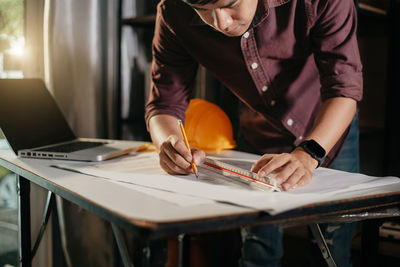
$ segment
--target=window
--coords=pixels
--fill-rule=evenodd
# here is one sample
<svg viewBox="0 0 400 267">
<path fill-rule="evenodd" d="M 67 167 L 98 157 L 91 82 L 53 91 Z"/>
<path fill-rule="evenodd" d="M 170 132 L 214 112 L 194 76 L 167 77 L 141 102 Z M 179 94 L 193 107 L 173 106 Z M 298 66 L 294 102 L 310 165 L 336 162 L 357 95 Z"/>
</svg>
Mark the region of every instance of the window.
<svg viewBox="0 0 400 267">
<path fill-rule="evenodd" d="M 24 18 L 23 5 L 23 0 L 0 0 L 0 79 L 9 78 L 23 78 L 23 74 L 22 70 L 23 62 L 24 34 L 23 23 Z M 8 264 L 15 267 L 18 263 L 18 218 L 17 199 L 16 176 L 0 166 L 0 266 L 4 266 Z M 7 145 L 0 131 L 0 149 L 5 149 Z"/>
<path fill-rule="evenodd" d="M 0 78 L 22 78 L 23 76 L 22 68 L 23 64 L 24 33 L 23 24 L 23 14 L 24 16 L 23 7 L 23 0 L 0 0 Z"/>
</svg>

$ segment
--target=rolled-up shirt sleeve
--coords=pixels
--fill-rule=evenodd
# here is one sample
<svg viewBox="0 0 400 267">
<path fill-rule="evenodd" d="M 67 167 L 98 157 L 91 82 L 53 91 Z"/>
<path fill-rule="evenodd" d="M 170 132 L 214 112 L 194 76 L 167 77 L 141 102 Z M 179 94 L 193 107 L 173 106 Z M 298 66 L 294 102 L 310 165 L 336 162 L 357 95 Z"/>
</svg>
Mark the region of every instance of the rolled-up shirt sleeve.
<svg viewBox="0 0 400 267">
<path fill-rule="evenodd" d="M 316 64 L 320 73 L 321 95 L 323 101 L 329 98 L 336 97 L 347 97 L 352 98 L 359 102 L 362 98 L 363 92 L 362 69 L 356 35 L 357 29 L 357 16 L 355 7 L 352 0 L 327 0 L 316 2 L 319 4 L 312 9 L 314 13 L 311 30 L 312 42 L 312 47 Z"/>
<path fill-rule="evenodd" d="M 147 126 L 151 117 L 158 114 L 166 114 L 174 116 L 180 119 L 184 120 L 186 110 L 194 84 L 198 66 L 198 64 L 190 55 L 180 43 L 173 30 L 169 27 L 164 18 L 163 13 L 166 11 L 162 5 L 158 6 L 155 30 L 152 47 L 153 58 L 151 70 L 151 86 L 148 101 L 145 106 L 145 118 Z"/>
</svg>

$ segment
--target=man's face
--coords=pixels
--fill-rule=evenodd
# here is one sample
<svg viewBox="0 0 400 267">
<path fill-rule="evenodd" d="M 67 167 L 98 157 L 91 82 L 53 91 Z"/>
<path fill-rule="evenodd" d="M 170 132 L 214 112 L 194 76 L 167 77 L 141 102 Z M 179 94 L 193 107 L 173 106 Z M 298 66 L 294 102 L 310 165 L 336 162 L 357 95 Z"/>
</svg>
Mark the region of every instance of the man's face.
<svg viewBox="0 0 400 267">
<path fill-rule="evenodd" d="M 242 35 L 249 27 L 252 21 L 256 11 L 258 3 L 258 0 L 220 0 L 215 3 L 211 3 L 204 5 L 192 4 L 191 6 L 198 14 L 203 21 L 218 31 L 226 35 L 231 37 L 238 36 Z"/>
</svg>

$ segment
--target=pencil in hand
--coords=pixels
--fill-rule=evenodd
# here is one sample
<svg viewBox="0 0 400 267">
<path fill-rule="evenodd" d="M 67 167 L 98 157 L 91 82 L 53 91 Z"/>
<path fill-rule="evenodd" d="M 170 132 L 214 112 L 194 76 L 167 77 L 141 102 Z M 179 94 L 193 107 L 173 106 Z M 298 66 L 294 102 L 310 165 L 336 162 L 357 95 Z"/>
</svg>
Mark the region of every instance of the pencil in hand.
<svg viewBox="0 0 400 267">
<path fill-rule="evenodd" d="M 178 120 L 178 124 L 180 128 L 181 132 L 182 135 L 186 146 L 189 152 L 190 154 L 191 152 L 191 151 L 189 143 L 184 129 L 183 124 L 181 120 Z M 194 159 L 192 156 L 192 160 L 191 165 L 194 172 L 197 178 L 199 177 L 197 167 L 194 161 Z"/>
</svg>

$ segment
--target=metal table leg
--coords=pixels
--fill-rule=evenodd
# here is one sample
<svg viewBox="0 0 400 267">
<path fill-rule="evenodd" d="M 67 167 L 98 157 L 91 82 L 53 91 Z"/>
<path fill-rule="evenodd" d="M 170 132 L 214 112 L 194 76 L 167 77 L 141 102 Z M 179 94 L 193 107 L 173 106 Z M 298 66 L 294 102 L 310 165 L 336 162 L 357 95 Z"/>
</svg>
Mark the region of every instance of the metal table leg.
<svg viewBox="0 0 400 267">
<path fill-rule="evenodd" d="M 54 194 L 50 191 L 49 190 L 48 194 L 45 208 L 43 216 L 42 221 L 41 227 L 38 235 L 31 253 L 31 254 L 32 259 L 35 255 L 39 246 L 41 240 L 43 236 L 48 222 L 55 199 Z"/>
<path fill-rule="evenodd" d="M 187 245 L 188 241 L 184 233 L 183 233 L 179 235 L 178 236 L 178 266 L 181 267 L 188 266 L 187 263 L 187 259 L 185 256 L 186 253 L 189 253 L 189 251 L 187 251 Z"/>
<path fill-rule="evenodd" d="M 30 267 L 32 264 L 32 260 L 37 251 L 39 246 L 47 225 L 55 198 L 53 193 L 49 191 L 43 216 L 40 230 L 35 242 L 33 249 L 31 249 L 31 227 L 30 204 L 30 181 L 18 175 L 17 176 L 18 204 L 18 208 L 19 212 L 18 216 L 19 226 L 19 231 L 18 235 L 19 241 L 19 265 L 22 267 Z"/>
<path fill-rule="evenodd" d="M 317 243 L 317 244 L 321 251 L 323 256 L 329 267 L 336 267 L 336 265 L 331 255 L 328 247 L 323 236 L 319 226 L 318 224 L 310 224 L 309 226 L 313 236 L 315 239 Z"/>
<path fill-rule="evenodd" d="M 30 181 L 18 175 L 17 176 L 17 180 L 18 202 L 18 211 L 19 231 L 18 235 L 19 251 L 19 266 L 24 267 L 31 267 L 32 263 L 31 248 L 31 231 L 30 200 Z"/>
<path fill-rule="evenodd" d="M 129 256 L 128 250 L 118 227 L 113 223 L 111 223 L 112 228 L 114 236 L 116 240 L 119 251 L 121 255 L 122 260 L 124 267 L 133 267 L 133 264 Z"/>
</svg>

